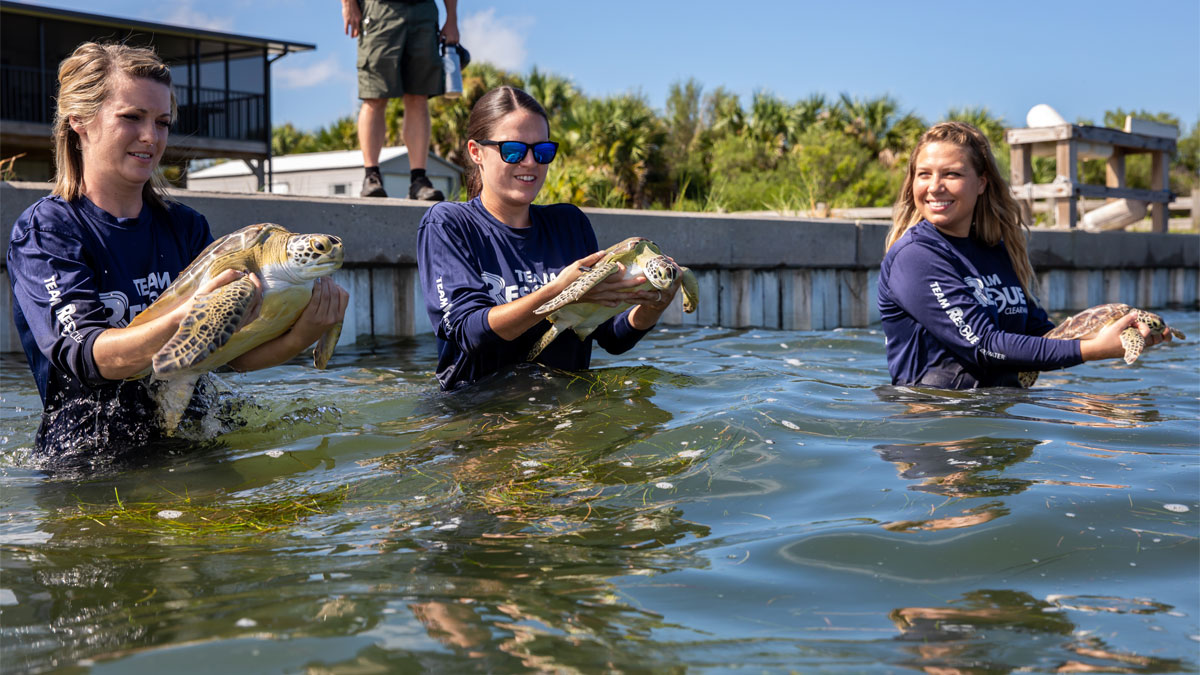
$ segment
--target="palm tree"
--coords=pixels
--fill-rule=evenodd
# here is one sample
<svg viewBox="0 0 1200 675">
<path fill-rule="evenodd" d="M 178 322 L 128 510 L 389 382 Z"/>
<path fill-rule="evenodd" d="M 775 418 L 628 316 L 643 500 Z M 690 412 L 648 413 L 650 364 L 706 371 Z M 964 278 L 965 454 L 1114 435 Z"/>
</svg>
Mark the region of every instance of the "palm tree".
<svg viewBox="0 0 1200 675">
<path fill-rule="evenodd" d="M 297 130 L 290 121 L 274 128 L 272 132 L 272 155 L 277 156 L 311 151 L 314 140 L 312 134 Z"/>
<path fill-rule="evenodd" d="M 636 208 L 646 208 L 650 202 L 648 188 L 652 180 L 665 181 L 665 164 L 662 150 L 667 136 L 664 125 L 641 95 L 625 94 L 618 96 L 584 102 L 577 110 L 574 123 L 566 135 L 577 149 L 580 159 L 611 177 L 615 185 Z"/>
<path fill-rule="evenodd" d="M 973 126 L 981 131 L 989 140 L 993 147 L 997 147 L 1004 142 L 1005 138 L 1004 134 L 1006 126 L 1004 119 L 991 113 L 986 106 L 967 106 L 960 108 L 951 108 L 946 115 L 946 120 L 964 122 Z"/>
</svg>

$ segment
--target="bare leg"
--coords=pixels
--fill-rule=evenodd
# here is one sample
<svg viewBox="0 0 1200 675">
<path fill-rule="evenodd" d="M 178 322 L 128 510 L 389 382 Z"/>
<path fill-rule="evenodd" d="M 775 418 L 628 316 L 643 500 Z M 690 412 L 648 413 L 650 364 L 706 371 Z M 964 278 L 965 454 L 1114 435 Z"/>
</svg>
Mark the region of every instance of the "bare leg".
<svg viewBox="0 0 1200 675">
<path fill-rule="evenodd" d="M 380 153 L 385 139 L 385 116 L 387 99 L 364 99 L 361 106 L 358 119 L 358 136 L 364 159 L 364 166 L 378 166 Z M 428 134 L 425 141 L 428 145 Z"/>
<path fill-rule="evenodd" d="M 410 167 L 416 169 L 426 169 L 431 136 L 431 123 L 428 105 L 428 97 L 423 95 L 405 94 L 403 97 L 404 111 L 402 135 L 407 148 Z"/>
</svg>

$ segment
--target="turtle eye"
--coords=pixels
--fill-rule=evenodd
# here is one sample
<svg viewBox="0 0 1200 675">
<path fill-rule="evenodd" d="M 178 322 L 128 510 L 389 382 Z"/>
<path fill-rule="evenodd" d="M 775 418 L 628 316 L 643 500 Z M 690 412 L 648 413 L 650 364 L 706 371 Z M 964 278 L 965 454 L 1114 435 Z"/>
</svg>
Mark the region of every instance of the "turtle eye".
<svg viewBox="0 0 1200 675">
<path fill-rule="evenodd" d="M 324 253 L 327 247 L 324 242 L 319 239 L 314 238 L 311 241 L 312 246 L 319 252 Z"/>
</svg>

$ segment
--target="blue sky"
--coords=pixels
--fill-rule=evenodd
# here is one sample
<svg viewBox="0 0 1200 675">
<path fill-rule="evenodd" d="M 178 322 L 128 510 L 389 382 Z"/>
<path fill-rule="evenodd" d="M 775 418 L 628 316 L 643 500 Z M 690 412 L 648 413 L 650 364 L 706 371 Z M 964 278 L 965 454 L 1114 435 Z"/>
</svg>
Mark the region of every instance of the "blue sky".
<svg viewBox="0 0 1200 675">
<path fill-rule="evenodd" d="M 892 94 L 904 109 L 935 121 L 951 107 L 985 106 L 1014 126 L 1024 126 L 1025 113 L 1036 103 L 1049 103 L 1067 119 L 1089 118 L 1099 122 L 1105 110 L 1119 107 L 1171 112 L 1190 130 L 1200 116 L 1200 3 L 1196 0 L 1055 0 L 995 2 L 923 0 L 919 2 L 767 0 L 749 2 L 697 0 L 525 0 L 521 2 L 462 0 L 458 11 L 462 41 L 475 58 L 526 74 L 532 66 L 569 78 L 589 96 L 638 91 L 660 110 L 671 83 L 693 77 L 707 90 L 722 86 L 740 95 L 746 105 L 754 91 L 765 90 L 792 102 L 813 93 L 865 97 Z M 155 4 L 141 0 L 38 0 L 62 8 L 315 44 L 317 51 L 286 56 L 273 66 L 274 124 L 289 122 L 309 131 L 356 111 L 355 41 L 343 34 L 339 0 L 172 0 Z"/>
</svg>

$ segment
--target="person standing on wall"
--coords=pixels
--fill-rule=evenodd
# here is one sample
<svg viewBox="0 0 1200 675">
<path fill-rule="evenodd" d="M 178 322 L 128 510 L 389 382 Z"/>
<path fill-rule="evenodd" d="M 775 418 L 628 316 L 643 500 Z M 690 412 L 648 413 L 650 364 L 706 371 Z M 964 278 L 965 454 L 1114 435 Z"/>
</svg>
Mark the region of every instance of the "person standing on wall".
<svg viewBox="0 0 1200 675">
<path fill-rule="evenodd" d="M 438 9 L 434 0 L 342 0 L 342 11 L 346 35 L 358 39 L 357 67 L 361 105 L 358 120 L 358 136 L 363 155 L 365 173 L 361 197 L 387 197 L 379 167 L 380 152 L 385 140 L 385 115 L 388 98 L 402 98 L 404 109 L 402 134 L 412 172 L 408 198 L 429 201 L 443 201 L 444 193 L 434 188 L 426 172 L 432 128 L 427 99 L 444 93 L 445 81 L 442 60 L 438 50 L 439 38 L 449 45 L 458 44 L 457 0 L 443 0 L 447 17 L 440 31 L 437 27 Z"/>
</svg>

